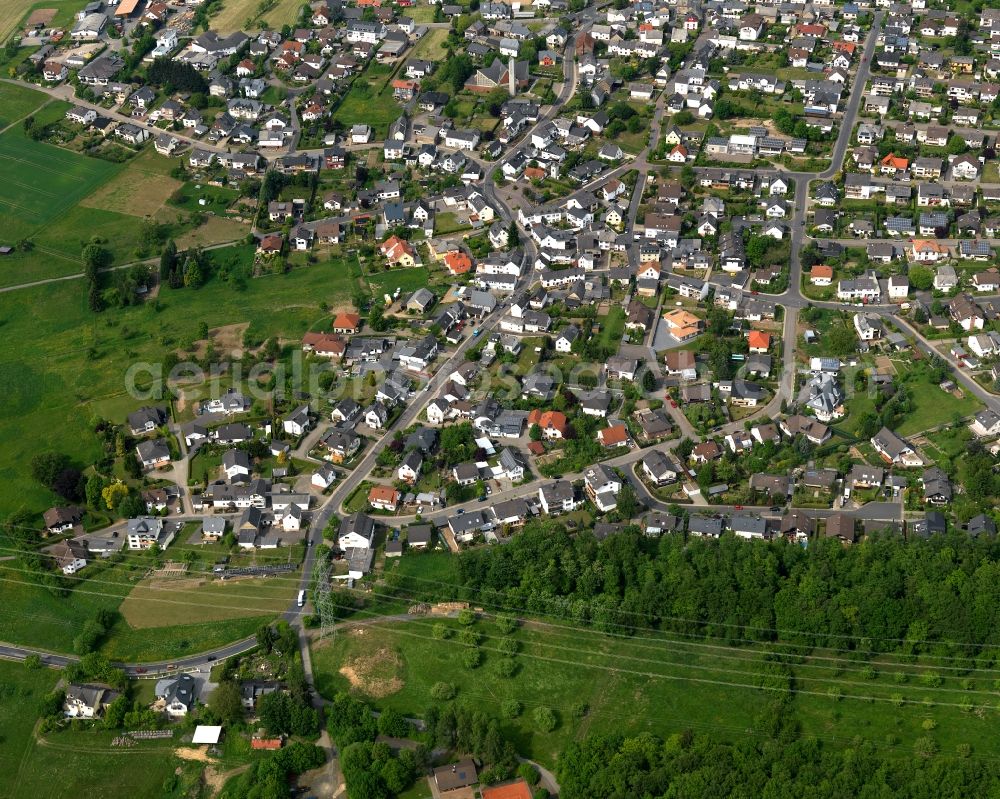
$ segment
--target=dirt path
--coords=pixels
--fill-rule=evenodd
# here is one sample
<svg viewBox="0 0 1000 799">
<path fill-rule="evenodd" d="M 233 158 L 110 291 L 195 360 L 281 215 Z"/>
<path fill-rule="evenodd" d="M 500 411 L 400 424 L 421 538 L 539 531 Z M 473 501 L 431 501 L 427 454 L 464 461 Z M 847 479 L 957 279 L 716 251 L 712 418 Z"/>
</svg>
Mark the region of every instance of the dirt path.
<svg viewBox="0 0 1000 799">
<path fill-rule="evenodd" d="M 228 780 L 245 772 L 250 768 L 250 764 L 246 764 L 227 771 L 219 771 L 215 767 L 210 765 L 204 770 L 203 775 L 204 782 L 208 789 L 208 798 L 213 799 L 222 789 Z"/>
</svg>

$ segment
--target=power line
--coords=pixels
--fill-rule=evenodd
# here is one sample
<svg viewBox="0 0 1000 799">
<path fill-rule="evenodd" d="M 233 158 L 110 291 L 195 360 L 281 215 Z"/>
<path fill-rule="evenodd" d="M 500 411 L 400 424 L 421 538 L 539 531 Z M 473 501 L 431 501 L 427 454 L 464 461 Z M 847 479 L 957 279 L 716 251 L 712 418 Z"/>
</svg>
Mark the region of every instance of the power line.
<svg viewBox="0 0 1000 799">
<path fill-rule="evenodd" d="M 723 645 L 684 641 L 609 633 L 585 627 L 553 624 L 539 621 L 532 618 L 517 618 L 522 622 L 588 634 L 628 640 L 640 648 L 656 651 L 662 651 L 657 647 L 645 645 L 634 641 L 648 641 L 656 644 L 710 650 L 718 657 L 743 661 L 766 655 L 782 657 L 807 657 L 811 660 L 819 660 L 840 665 L 836 666 L 826 666 L 816 663 L 804 663 L 796 664 L 801 668 L 838 668 L 843 671 L 860 672 L 866 669 L 856 667 L 857 660 L 812 654 L 804 655 L 789 653 L 761 652 L 761 650 L 743 650 Z M 326 615 L 327 619 L 323 624 L 324 636 L 335 629 L 335 613 L 330 605 L 329 582 L 329 570 L 318 583 L 317 588 L 321 593 L 325 585 L 326 592 L 318 603 L 321 619 Z M 881 665 L 904 670 L 903 673 L 912 674 L 908 669 L 934 668 L 969 673 L 996 674 L 1000 670 L 974 666 L 960 667 L 916 663 L 912 664 L 898 663 L 890 663 Z M 121 587 L 127 587 L 131 591 L 136 585 L 112 580 L 103 580 L 92 577 L 72 575 L 71 579 Z M 281 612 L 272 607 L 264 608 L 253 608 L 226 606 L 215 604 L 219 607 L 233 607 L 233 609 L 250 610 L 264 614 L 269 613 L 277 614 Z M 270 601 L 258 596 L 229 593 L 232 600 L 244 599 L 251 601 Z M 139 601 L 155 601 L 172 602 L 176 604 L 203 604 L 201 603 L 185 603 L 179 600 L 170 600 L 153 597 L 132 597 Z M 195 589 L 158 589 L 150 587 L 150 590 L 161 590 L 183 596 L 189 593 L 195 593 Z M 401 597 L 375 592 L 367 592 L 382 598 L 397 600 Z M 11 569 L 28 574 L 39 575 L 43 573 L 27 569 Z M 301 585 L 301 579 L 284 578 L 286 582 L 293 582 L 296 586 Z M 750 642 L 757 646 L 768 645 L 768 642 Z M 206 576 L 214 576 L 209 572 L 194 572 Z M 318 567 L 325 562 L 325 558 L 319 558 Z M 283 578 L 268 578 L 275 581 Z M 116 594 L 121 601 L 125 598 Z M 726 655 L 718 652 L 734 653 Z M 844 662 L 852 664 L 845 667 Z M 779 643 L 770 645 L 784 646 Z"/>
<path fill-rule="evenodd" d="M 819 644 L 802 644 L 783 640 L 763 641 L 759 639 L 731 638 L 727 636 L 727 640 L 734 640 L 744 643 L 755 644 L 770 643 L 787 647 L 812 650 L 819 648 L 832 652 L 897 657 L 907 656 L 897 652 L 882 652 L 874 650 L 837 648 Z M 776 628 L 755 628 L 751 626 L 705 620 L 683 619 L 676 617 L 657 616 L 657 620 L 676 621 L 703 627 L 740 627 L 777 632 L 797 633 Z M 426 582 L 450 588 L 460 594 L 483 594 L 500 595 L 499 591 L 491 589 L 472 589 L 467 587 L 409 575 L 396 575 L 400 579 Z M 560 619 L 569 619 L 569 615 L 533 610 L 522 605 L 518 607 L 491 604 L 477 599 L 477 603 L 505 613 L 520 612 Z M 650 626 L 630 625 L 611 622 L 602 622 L 608 626 L 634 631 L 652 632 L 657 629 Z M 954 661 L 968 661 L 976 656 L 953 656 L 924 653 L 920 657 Z M 926 641 L 912 640 L 907 643 L 922 643 L 936 646 L 951 645 L 950 640 Z M 649 618 L 640 612 L 613 607 L 608 609 L 618 613 Z M 985 642 L 980 644 L 956 642 L 955 645 L 985 648 L 997 646 L 993 643 Z M 852 636 L 859 641 L 876 640 L 894 641 L 899 639 L 887 639 L 874 636 Z M 664 634 L 697 637 L 692 633 L 674 630 L 664 630 Z M 398 588 L 412 594 L 424 589 Z M 549 600 L 560 600 L 569 598 L 553 596 Z M 818 637 L 825 634 L 819 633 L 810 633 Z M 941 668 L 964 668 L 939 666 Z"/>
<path fill-rule="evenodd" d="M 563 630 L 620 639 L 646 649 L 656 649 L 656 646 L 646 646 L 639 642 L 647 641 L 653 644 L 670 644 L 702 649 L 728 651 L 744 651 L 739 648 L 723 644 L 712 644 L 701 641 L 679 641 L 666 637 L 635 636 L 601 630 L 590 627 L 554 624 L 533 618 L 513 616 L 510 611 L 500 608 L 495 615 L 508 615 L 520 622 Z M 883 664 L 898 668 L 931 668 L 961 672 L 983 672 L 989 674 L 1000 674 L 1000 669 L 995 669 L 970 665 L 966 667 L 919 663 L 893 663 Z M 782 652 L 776 651 L 767 654 L 785 657 L 800 657 L 840 664 L 846 663 L 856 665 L 858 659 L 833 657 L 812 652 L 808 653 Z M 779 641 L 755 641 L 751 639 L 738 639 L 753 646 L 772 646 L 781 648 L 787 645 Z M 693 638 L 695 634 L 679 633 L 672 631 L 663 631 L 664 636 L 678 635 Z M 373 591 L 368 593 L 382 598 L 393 599 L 400 598 L 390 594 L 382 594 Z M 860 671 L 845 665 L 843 668 L 850 671 Z M 417 602 L 422 600 L 415 598 L 405 598 L 409 601 Z M 540 612 L 536 615 L 544 617 L 548 615 Z M 860 650 L 844 650 L 857 652 Z"/>
<path fill-rule="evenodd" d="M 812 690 L 793 688 L 786 688 L 696 677 L 613 667 L 528 653 L 518 654 L 529 659 L 569 666 L 595 669 L 616 674 L 626 674 L 642 678 L 715 685 L 736 688 L 747 688 L 791 695 L 795 694 L 833 698 L 830 693 Z M 868 702 L 917 705 L 923 704 L 922 700 L 853 694 L 843 694 L 838 693 L 836 699 L 851 699 Z M 436 639 L 408 631 L 401 627 L 393 630 L 393 634 L 399 634 L 424 640 L 431 640 L 446 644 L 454 644 L 468 649 L 470 646 L 454 639 Z M 993 706 L 962 703 L 934 701 L 934 707 L 953 707 L 965 710 L 994 710 Z M 505 655 L 501 650 L 491 647 L 480 647 L 487 651 Z M 683 666 L 683 668 L 691 668 L 707 670 L 711 667 Z M 734 672 L 746 676 L 769 676 L 767 675 L 752 675 L 742 672 Z"/>
<path fill-rule="evenodd" d="M 655 619 L 659 621 L 670 621 L 701 626 L 723 627 L 822 638 L 832 637 L 842 639 L 864 641 L 876 640 L 895 643 L 924 644 L 934 646 L 955 646 L 983 648 L 1000 645 L 1000 643 L 984 642 L 980 643 L 942 640 L 904 639 L 890 638 L 872 635 L 857 635 L 800 631 L 712 620 L 700 620 L 681 617 L 656 615 Z M 387 578 L 419 581 L 447 587 L 452 590 L 467 593 L 496 595 L 501 593 L 495 589 L 473 588 L 411 575 L 394 575 L 386 574 Z M 899 656 L 899 653 L 881 652 L 873 650 L 839 649 L 823 645 L 801 644 L 789 641 L 780 641 L 782 646 L 813 649 L 820 645 L 824 649 L 843 653 Z M 505 612 L 522 612 L 549 616 L 555 618 L 570 618 L 564 615 L 547 614 L 524 607 L 492 606 L 496 608 L 503 608 Z M 651 631 L 653 627 L 609 622 L 608 625 L 628 630 Z M 615 607 L 610 609 L 616 613 L 650 619 L 650 614 Z M 966 657 L 939 655 L 927 653 L 923 657 L 946 660 L 966 661 Z M 24 550 L 0 546 L 1 550 L 44 556 L 35 550 Z M 276 576 L 267 578 L 274 581 L 293 581 L 299 584 L 300 578 Z M 743 642 L 756 644 L 763 643 L 756 639 L 731 639 Z M 671 630 L 672 634 L 687 636 L 692 634 Z M 180 548 L 185 551 L 202 552 L 196 548 Z M 552 600 L 569 599 L 565 597 L 552 596 Z M 412 593 L 419 589 L 405 589 Z M 170 551 L 177 551 L 177 547 L 172 547 Z"/>
<path fill-rule="evenodd" d="M 656 620 L 669 621 L 706 626 L 724 627 L 775 633 L 816 637 L 828 637 L 858 641 L 877 640 L 893 643 L 922 644 L 937 646 L 946 645 L 977 647 L 1000 646 L 1000 642 L 989 642 L 979 643 L 941 640 L 903 639 L 878 636 L 812 632 L 784 628 L 764 627 L 732 622 L 701 620 L 673 616 L 657 615 Z M 446 586 L 459 591 L 500 594 L 500 590 L 482 588 L 472 589 L 467 587 L 409 575 L 398 575 L 399 579 L 413 580 Z M 649 614 L 615 607 L 613 611 L 625 615 L 649 618 Z M 548 599 L 569 600 L 572 598 L 553 595 Z M 650 629 L 639 626 L 618 625 L 630 629 Z M 801 646 L 806 645 L 789 643 L 788 645 Z M 837 650 L 854 652 L 859 650 Z M 529 611 L 524 607 L 520 610 Z"/>
<path fill-rule="evenodd" d="M 795 688 L 785 688 L 677 674 L 672 674 L 604 666 L 598 664 L 528 653 L 518 653 L 528 659 L 594 669 L 646 678 L 716 685 L 724 687 L 757 689 L 778 693 L 832 697 L 829 692 Z M 627 658 L 643 662 L 651 662 L 690 670 L 724 672 L 745 677 L 770 676 L 732 669 L 728 669 L 635 658 Z M 838 692 L 837 697 L 869 702 L 885 702 L 918 705 L 923 703 L 919 700 L 908 700 L 902 697 L 873 696 L 865 694 L 844 694 Z M 772 675 L 779 678 L 855 686 L 860 684 L 851 681 L 782 675 Z M 965 710 L 987 710 L 993 708 L 989 705 L 935 701 L 935 706 L 956 707 Z M 392 632 L 424 640 L 438 640 L 397 627 Z M 155 599 L 150 600 L 183 605 L 203 605 L 199 603 Z M 957 689 L 922 687 L 921 691 L 953 692 Z M 589 654 L 594 652 L 549 644 L 554 648 Z M 448 639 L 440 642 L 470 648 L 468 644 Z M 0 577 L 3 582 L 30 585 L 34 584 Z M 89 591 L 81 591 L 90 594 L 118 597 L 118 595 Z M 504 654 L 501 650 L 494 647 L 482 647 L 488 651 Z M 360 613 L 379 617 L 376 613 L 361 610 Z M 420 619 L 415 619 L 416 625 L 425 626 Z M 970 693 L 985 693 L 979 690 Z"/>
</svg>

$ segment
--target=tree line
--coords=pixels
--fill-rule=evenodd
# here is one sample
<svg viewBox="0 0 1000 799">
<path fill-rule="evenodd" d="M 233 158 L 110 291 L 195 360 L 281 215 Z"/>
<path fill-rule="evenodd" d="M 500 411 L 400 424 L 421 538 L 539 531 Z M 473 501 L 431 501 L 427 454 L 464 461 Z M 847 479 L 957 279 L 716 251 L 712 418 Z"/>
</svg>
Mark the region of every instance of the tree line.
<svg viewBox="0 0 1000 799">
<path fill-rule="evenodd" d="M 663 740 L 647 733 L 633 737 L 593 735 L 570 743 L 558 760 L 558 775 L 563 799 L 624 799 L 628 797 L 705 799 L 723 796 L 774 799 L 792 796 L 939 799 L 992 795 L 1000 779 L 1000 768 L 995 762 L 970 758 L 930 758 L 934 746 L 921 738 L 914 744 L 914 757 L 885 756 L 872 743 L 860 742 L 840 750 L 813 739 L 797 739 L 785 732 L 779 739 L 758 740 L 749 735 L 729 744 L 707 735 L 684 732 Z"/>
<path fill-rule="evenodd" d="M 815 540 L 807 549 L 782 541 L 748 544 L 732 537 L 684 542 L 683 536 L 646 537 L 634 526 L 599 543 L 589 532 L 571 536 L 557 520 L 532 521 L 508 545 L 467 551 L 458 558 L 458 584 L 453 587 L 400 582 L 407 596 L 464 599 L 508 612 L 564 617 L 567 623 L 593 626 L 608 632 L 625 633 L 637 628 L 705 635 L 738 644 L 746 640 L 791 643 L 874 651 L 951 653 L 992 663 L 997 652 L 997 632 L 1000 621 L 1000 544 L 994 539 L 971 539 L 959 531 L 924 541 L 904 541 L 899 535 L 876 534 L 849 549 L 832 540 Z"/>
</svg>

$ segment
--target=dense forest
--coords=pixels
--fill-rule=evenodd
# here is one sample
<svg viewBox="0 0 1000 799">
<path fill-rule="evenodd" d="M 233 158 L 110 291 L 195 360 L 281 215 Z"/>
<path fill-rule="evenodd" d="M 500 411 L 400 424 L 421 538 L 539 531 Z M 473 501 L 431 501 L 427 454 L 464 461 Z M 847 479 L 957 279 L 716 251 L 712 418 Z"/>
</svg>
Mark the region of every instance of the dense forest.
<svg viewBox="0 0 1000 799">
<path fill-rule="evenodd" d="M 781 541 L 751 543 L 726 536 L 719 540 L 683 540 L 681 536 L 645 537 L 635 527 L 599 542 L 589 533 L 571 535 L 555 520 L 532 522 L 507 545 L 467 551 L 459 558 L 457 587 L 405 577 L 394 584 L 410 598 L 465 598 L 485 608 L 562 619 L 567 624 L 588 624 L 607 632 L 626 633 L 639 627 L 715 637 L 736 644 L 746 640 L 876 651 L 947 654 L 976 657 L 984 664 L 993 662 L 1000 623 L 1000 543 L 994 540 L 974 540 L 957 533 L 927 541 L 905 541 L 888 533 L 847 548 L 832 540 L 815 540 L 806 548 Z"/>
<path fill-rule="evenodd" d="M 690 799 L 729 797 L 736 799 L 783 799 L 808 796 L 817 799 L 939 799 L 997 796 L 1000 789 L 1000 769 L 995 762 L 976 759 L 885 758 L 870 744 L 860 743 L 850 748 L 833 749 L 811 739 L 769 739 L 762 742 L 749 737 L 733 745 L 686 732 L 664 741 L 647 734 L 632 738 L 593 736 L 571 743 L 559 759 L 558 774 L 563 799 L 625 799 L 631 797 Z"/>
</svg>

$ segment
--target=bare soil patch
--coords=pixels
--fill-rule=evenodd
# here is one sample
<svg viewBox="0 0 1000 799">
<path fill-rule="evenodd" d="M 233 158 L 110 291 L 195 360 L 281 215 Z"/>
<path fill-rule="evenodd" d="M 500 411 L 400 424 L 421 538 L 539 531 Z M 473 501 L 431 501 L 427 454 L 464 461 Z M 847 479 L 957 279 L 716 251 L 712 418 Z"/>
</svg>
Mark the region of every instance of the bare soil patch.
<svg viewBox="0 0 1000 799">
<path fill-rule="evenodd" d="M 208 340 L 198 342 L 196 350 L 198 359 L 204 357 L 209 340 L 218 352 L 239 357 L 243 355 L 243 337 L 250 324 L 250 322 L 232 324 L 210 329 Z"/>
<path fill-rule="evenodd" d="M 184 760 L 210 763 L 215 762 L 213 758 L 209 756 L 206 750 L 202 748 L 190 747 L 178 747 L 174 753 L 177 757 Z"/>
<path fill-rule="evenodd" d="M 876 367 L 881 372 L 886 372 L 892 374 L 896 374 L 896 369 L 894 363 L 888 356 L 881 355 L 876 358 Z"/>
<path fill-rule="evenodd" d="M 403 680 L 397 675 L 403 664 L 398 654 L 387 648 L 381 648 L 368 655 L 358 656 L 349 660 L 339 669 L 339 673 L 346 677 L 353 687 L 374 699 L 384 698 L 403 689 Z M 363 631 L 356 631 L 351 634 L 363 634 Z"/>
<path fill-rule="evenodd" d="M 206 767 L 203 773 L 203 778 L 205 785 L 208 789 L 208 795 L 209 799 L 216 796 L 222 789 L 227 781 L 232 778 L 241 774 L 249 769 L 250 765 L 243 765 L 227 771 L 221 771 L 211 765 Z"/>
<path fill-rule="evenodd" d="M 162 567 L 153 571 L 152 576 L 155 578 L 165 578 L 180 577 L 187 573 L 188 567 L 186 563 L 170 561 L 165 563 Z M 197 584 L 199 580 L 193 581 Z"/>
<path fill-rule="evenodd" d="M 25 24 L 26 28 L 30 29 L 40 25 L 44 27 L 48 26 L 57 13 L 57 9 L 51 8 L 41 8 L 33 11 L 28 17 Z"/>
</svg>

